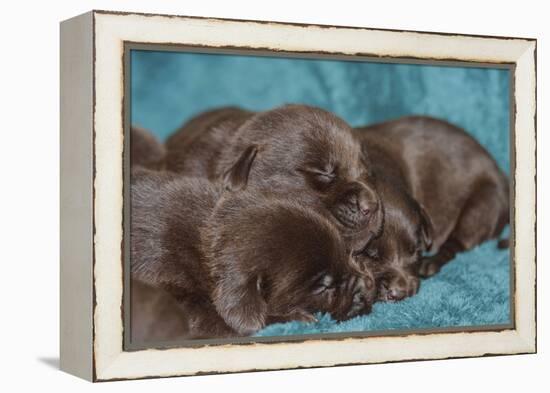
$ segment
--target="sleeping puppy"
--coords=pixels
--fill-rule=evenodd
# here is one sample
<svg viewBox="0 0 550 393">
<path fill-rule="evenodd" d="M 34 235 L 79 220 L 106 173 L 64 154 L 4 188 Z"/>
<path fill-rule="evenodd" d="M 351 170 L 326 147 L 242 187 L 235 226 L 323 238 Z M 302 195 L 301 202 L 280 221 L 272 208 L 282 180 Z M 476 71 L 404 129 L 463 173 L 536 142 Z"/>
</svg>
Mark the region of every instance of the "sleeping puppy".
<svg viewBox="0 0 550 393">
<path fill-rule="evenodd" d="M 378 301 L 397 301 L 417 293 L 420 283 L 416 270 L 422 254 L 431 249 L 433 229 L 431 222 L 426 212 L 411 195 L 405 175 L 392 156 L 393 152 L 392 145 L 383 139 L 365 133 L 362 137 L 365 144 L 369 146 L 373 163 L 372 169 L 377 178 L 377 191 L 384 202 L 385 214 L 382 234 L 371 242 L 366 248 L 355 255 L 356 259 L 364 266 L 372 271 L 375 277 L 378 288 Z"/>
<path fill-rule="evenodd" d="M 485 149 L 463 130 L 444 121 L 426 117 L 408 117 L 356 130 L 358 135 L 371 151 L 384 147 L 389 159 L 386 164 L 403 177 L 408 192 L 425 212 L 426 220 L 432 224 L 431 247 L 435 254 L 420 258 L 417 269 L 418 274 L 422 277 L 429 277 L 436 273 L 458 253 L 470 249 L 487 240 L 497 238 L 509 220 L 509 188 L 508 179 Z M 392 254 L 391 258 L 403 259 Z M 369 251 L 376 254 L 377 249 Z M 387 247 L 394 253 L 393 247 Z"/>
<path fill-rule="evenodd" d="M 383 206 L 378 196 L 367 155 L 363 152 L 350 127 L 341 119 L 321 109 L 302 105 L 289 105 L 277 109 L 256 113 L 233 108 L 226 108 L 204 114 L 194 119 L 180 130 L 167 141 L 167 168 L 188 175 L 207 177 L 216 183 L 221 179 L 227 181 L 238 158 L 249 149 L 257 149 L 258 155 L 247 179 L 247 188 L 274 197 L 291 195 L 305 205 L 326 216 L 338 229 L 351 249 L 360 249 L 380 233 L 383 221 Z"/>
<path fill-rule="evenodd" d="M 132 277 L 156 287 L 161 287 L 178 298 L 182 298 L 198 291 L 209 292 L 211 283 L 209 275 L 204 269 L 204 258 L 200 235 L 200 228 L 208 219 L 221 196 L 223 191 L 228 193 L 243 188 L 256 153 L 256 149 L 249 149 L 236 160 L 226 179 L 218 188 L 206 179 L 185 177 L 173 172 L 151 170 L 139 166 L 132 168 L 130 179 L 131 185 L 131 219 L 130 232 Z"/>
<path fill-rule="evenodd" d="M 251 335 L 270 323 L 297 320 L 309 322 L 315 321 L 314 312 L 329 312 L 336 320 L 345 320 L 360 314 L 369 313 L 376 296 L 376 285 L 370 272 L 361 270 L 348 250 L 334 225 L 323 216 L 289 199 L 274 199 L 244 191 L 222 199 L 204 229 L 201 243 L 207 246 L 206 259 L 213 283 L 212 301 L 225 322 L 241 335 Z"/>
<path fill-rule="evenodd" d="M 131 167 L 140 166 L 146 168 L 159 170 L 163 168 L 164 164 L 164 158 L 166 153 L 164 145 L 159 141 L 149 131 L 133 125 L 130 130 L 130 163 Z"/>
<path fill-rule="evenodd" d="M 134 169 L 132 179 L 131 261 L 132 277 L 167 292 L 181 304 L 188 319 L 193 320 L 187 337 L 222 337 L 252 334 L 268 323 L 292 320 L 312 321 L 314 312 L 329 312 L 338 320 L 350 318 L 360 313 L 369 312 L 376 293 L 373 276 L 358 267 L 334 226 L 326 218 L 294 202 L 269 198 L 240 189 L 256 153 L 251 150 L 237 160 L 222 193 L 206 180 L 181 177 L 172 173 Z"/>
</svg>

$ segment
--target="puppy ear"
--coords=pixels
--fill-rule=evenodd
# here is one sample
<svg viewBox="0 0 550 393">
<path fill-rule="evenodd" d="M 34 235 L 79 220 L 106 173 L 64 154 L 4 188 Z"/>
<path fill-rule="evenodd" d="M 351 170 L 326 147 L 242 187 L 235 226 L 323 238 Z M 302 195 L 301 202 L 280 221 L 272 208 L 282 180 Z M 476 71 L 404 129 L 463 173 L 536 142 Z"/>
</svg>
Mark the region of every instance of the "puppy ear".
<svg viewBox="0 0 550 393">
<path fill-rule="evenodd" d="M 266 325 L 267 313 L 267 305 L 261 293 L 262 283 L 260 278 L 250 279 L 243 275 L 229 275 L 221 279 L 214 290 L 213 299 L 217 311 L 227 324 L 239 334 L 245 336 L 252 335 Z"/>
<path fill-rule="evenodd" d="M 257 146 L 253 145 L 247 147 L 244 151 L 230 168 L 223 173 L 223 185 L 225 190 L 233 191 L 237 191 L 245 188 L 248 180 L 250 169 L 258 151 Z"/>
<path fill-rule="evenodd" d="M 419 206 L 420 212 L 420 216 L 421 224 L 420 226 L 422 241 L 425 248 L 425 251 L 429 251 L 431 248 L 433 240 L 433 233 L 434 231 L 432 222 L 429 216 L 423 207 Z"/>
</svg>

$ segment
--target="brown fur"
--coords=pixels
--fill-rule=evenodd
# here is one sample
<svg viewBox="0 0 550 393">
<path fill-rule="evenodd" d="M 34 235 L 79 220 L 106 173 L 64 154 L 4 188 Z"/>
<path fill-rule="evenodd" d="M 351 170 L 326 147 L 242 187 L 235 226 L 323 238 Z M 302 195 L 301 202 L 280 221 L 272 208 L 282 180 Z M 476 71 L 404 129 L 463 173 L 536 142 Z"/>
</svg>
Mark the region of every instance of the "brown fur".
<svg viewBox="0 0 550 393">
<path fill-rule="evenodd" d="M 331 312 L 336 319 L 346 319 L 358 314 L 369 312 L 376 293 L 374 278 L 356 265 L 334 225 L 324 217 L 294 202 L 270 198 L 245 191 L 231 191 L 241 182 L 246 170 L 237 165 L 233 167 L 236 175 L 229 174 L 225 191 L 220 195 L 220 190 L 205 179 L 188 178 L 166 172 L 155 172 L 142 169 L 134 170 L 132 189 L 131 254 L 132 278 L 167 292 L 176 299 L 191 324 L 186 338 L 249 335 L 271 322 L 293 320 L 314 320 L 312 313 L 319 311 Z M 237 160 L 244 166 L 250 166 L 254 148 Z"/>
<path fill-rule="evenodd" d="M 379 259 L 390 260 L 398 266 L 411 266 L 411 261 L 418 259 L 417 273 L 424 278 L 434 274 L 458 252 L 470 249 L 486 240 L 498 237 L 509 218 L 509 193 L 508 179 L 485 149 L 463 130 L 444 121 L 426 117 L 409 117 L 358 129 L 356 133 L 370 152 L 380 151 L 385 158 L 375 158 L 382 173 L 388 173 L 387 179 L 397 179 L 399 189 L 398 196 L 402 199 L 413 199 L 419 207 L 404 210 L 394 197 L 388 198 L 381 192 L 387 212 L 394 207 L 402 212 L 396 215 L 387 214 L 385 226 L 399 230 L 383 234 L 377 246 L 387 255 L 379 255 Z M 429 241 L 423 243 L 436 253 L 428 257 L 419 258 L 422 247 L 410 247 L 408 257 L 399 256 L 399 246 L 387 244 L 393 240 L 402 245 L 415 243 L 411 237 L 412 229 L 417 229 L 416 244 L 421 246 L 422 233 L 419 229 L 418 218 L 423 216 L 428 228 L 432 227 Z M 414 220 L 404 218 L 413 213 L 418 217 Z M 404 230 L 410 234 L 406 236 L 398 233 Z M 376 253 L 376 246 L 368 252 Z"/>
<path fill-rule="evenodd" d="M 206 259 L 214 282 L 212 299 L 219 313 L 229 325 L 241 334 L 252 334 L 269 323 L 293 320 L 312 321 L 314 312 L 330 312 L 337 320 L 347 319 L 359 314 L 369 312 L 376 295 L 374 279 L 368 271 L 362 272 L 346 248 L 340 235 L 332 223 L 322 216 L 289 199 L 274 199 L 247 192 L 223 197 L 203 231 L 203 243 L 208 247 Z"/>
<path fill-rule="evenodd" d="M 205 179 L 184 178 L 167 172 L 155 172 L 142 169 L 134 169 L 132 173 L 131 200 L 131 277 L 157 290 L 162 290 L 175 299 L 185 319 L 186 329 L 180 328 L 176 338 L 171 330 L 156 332 L 154 338 L 162 336 L 164 341 L 181 338 L 222 337 L 237 335 L 218 315 L 210 299 L 212 285 L 208 271 L 204 267 L 204 259 L 199 230 L 209 216 L 219 197 L 219 191 Z M 132 320 L 147 321 L 148 316 L 141 313 L 150 311 L 151 306 L 132 309 Z M 158 321 L 158 329 L 177 317 L 173 315 Z M 154 297 L 148 302 L 157 302 Z M 173 313 L 175 308 L 170 306 Z"/>
<path fill-rule="evenodd" d="M 237 334 L 227 326 L 207 301 L 203 299 L 191 297 L 177 299 L 161 288 L 152 286 L 134 278 L 130 286 L 131 306 L 130 310 L 131 318 L 130 333 L 131 331 L 131 342 L 140 344 L 165 342 L 169 341 L 218 337 L 232 337 Z"/>
<path fill-rule="evenodd" d="M 223 150 L 228 148 L 229 141 L 242 124 L 253 116 L 253 112 L 246 111 L 235 107 L 228 107 L 201 113 L 189 121 L 168 138 L 166 142 L 166 166 L 169 170 L 189 176 L 207 178 L 213 181 L 217 181 L 221 173 L 217 172 L 216 163 L 221 155 Z"/>
<path fill-rule="evenodd" d="M 290 195 L 333 221 L 351 249 L 360 249 L 381 231 L 383 219 L 383 207 L 376 192 L 375 180 L 369 170 L 368 156 L 363 153 L 349 126 L 342 120 L 332 114 L 321 109 L 302 105 L 290 105 L 268 111 L 255 113 L 233 108 L 225 108 L 203 114 L 192 120 L 167 141 L 167 168 L 188 175 L 206 177 L 213 181 L 221 179 L 246 149 L 254 146 L 257 150 L 257 157 L 249 175 L 247 188 L 271 196 L 286 196 Z"/>
<path fill-rule="evenodd" d="M 424 210 L 411 195 L 405 175 L 393 156 L 395 152 L 392 145 L 388 144 L 386 140 L 375 135 L 362 135 L 365 145 L 368 145 L 372 160 L 372 169 L 377 177 L 377 189 L 384 202 L 385 211 L 384 224 L 382 234 L 371 242 L 365 249 L 358 253 L 356 258 L 364 263 L 374 273 L 378 287 L 378 300 L 387 301 L 396 301 L 417 293 L 420 283 L 416 273 L 417 264 L 422 253 L 430 249 L 432 241 L 433 228 L 429 218 Z"/>
<path fill-rule="evenodd" d="M 131 167 L 140 166 L 145 168 L 158 170 L 163 169 L 166 151 L 164 145 L 159 141 L 147 130 L 134 126 L 132 126 L 130 130 L 130 157 Z"/>
</svg>

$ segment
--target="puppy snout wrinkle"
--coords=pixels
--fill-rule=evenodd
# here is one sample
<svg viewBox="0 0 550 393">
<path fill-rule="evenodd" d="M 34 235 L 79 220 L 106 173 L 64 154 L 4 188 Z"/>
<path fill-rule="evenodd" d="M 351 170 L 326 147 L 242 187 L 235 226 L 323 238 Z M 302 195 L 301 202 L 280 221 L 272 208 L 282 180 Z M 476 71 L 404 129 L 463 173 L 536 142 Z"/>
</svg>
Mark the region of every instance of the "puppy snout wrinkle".
<svg viewBox="0 0 550 393">
<path fill-rule="evenodd" d="M 347 199 L 347 203 L 350 210 L 354 211 L 363 215 L 368 216 L 376 212 L 378 208 L 378 200 L 375 193 L 367 187 L 358 183 L 353 186 L 348 194 Z"/>
<path fill-rule="evenodd" d="M 376 197 L 374 193 L 366 188 L 359 192 L 357 198 L 357 202 L 358 210 L 365 215 L 368 215 L 377 211 L 378 207 L 378 202 Z"/>
</svg>

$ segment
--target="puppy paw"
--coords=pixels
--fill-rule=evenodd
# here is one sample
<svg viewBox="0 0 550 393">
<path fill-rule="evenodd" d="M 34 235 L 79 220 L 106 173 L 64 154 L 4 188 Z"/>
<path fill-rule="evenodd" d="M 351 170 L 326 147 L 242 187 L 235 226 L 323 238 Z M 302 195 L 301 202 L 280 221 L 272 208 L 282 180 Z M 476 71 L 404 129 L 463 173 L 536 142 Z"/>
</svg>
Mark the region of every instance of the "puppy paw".
<svg viewBox="0 0 550 393">
<path fill-rule="evenodd" d="M 294 320 L 307 323 L 317 323 L 318 319 L 312 314 L 305 311 L 297 311 L 296 313 L 292 315 L 293 319 Z"/>
<path fill-rule="evenodd" d="M 226 324 L 236 331 L 239 335 L 244 336 L 250 336 L 254 334 L 266 326 L 266 323 L 263 317 L 249 315 L 246 317 L 240 317 L 238 316 L 234 317 L 224 318 Z"/>
<path fill-rule="evenodd" d="M 420 262 L 420 264 L 417 272 L 419 276 L 423 278 L 427 278 L 432 276 L 437 273 L 440 269 L 440 265 L 438 261 L 428 257 L 429 258 L 423 258 Z"/>
</svg>

